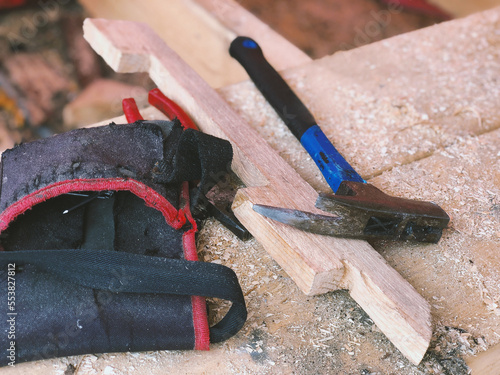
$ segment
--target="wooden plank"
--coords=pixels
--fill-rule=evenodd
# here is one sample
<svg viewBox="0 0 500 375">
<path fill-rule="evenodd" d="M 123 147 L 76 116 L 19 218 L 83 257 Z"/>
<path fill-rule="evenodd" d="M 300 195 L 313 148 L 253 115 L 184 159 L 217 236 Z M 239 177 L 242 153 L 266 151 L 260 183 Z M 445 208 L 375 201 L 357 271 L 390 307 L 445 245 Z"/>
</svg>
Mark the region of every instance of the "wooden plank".
<svg viewBox="0 0 500 375">
<path fill-rule="evenodd" d="M 472 358 L 467 361 L 469 366 L 471 370 L 471 375 L 500 375 L 500 343 L 484 352 L 480 353 L 476 357 Z"/>
<path fill-rule="evenodd" d="M 456 17 L 463 17 L 478 12 L 490 9 L 495 7 L 500 6 L 500 0 L 477 0 L 473 1 L 457 0 L 429 0 L 429 2 L 440 7 L 447 12 L 452 15 Z"/>
<path fill-rule="evenodd" d="M 312 110 L 324 130 L 347 158 L 365 178 L 388 193 L 396 196 L 435 201 L 452 216 L 452 223 L 439 244 L 430 245 L 381 241 L 372 244 L 431 304 L 432 320 L 444 330 L 461 332 L 475 351 L 500 342 L 500 274 L 499 239 L 500 218 L 498 211 L 500 192 L 500 90 L 494 79 L 500 74 L 500 68 L 495 59 L 499 39 L 497 31 L 500 12 L 499 8 L 400 36 L 344 53 L 340 53 L 282 73 Z M 312 173 L 314 165 L 273 111 L 250 83 L 240 83 L 219 91 L 272 145 L 299 173 L 304 179 L 318 190 L 326 191 L 328 186 L 319 173 Z M 464 349 L 461 354 L 466 357 L 471 353 Z"/>
<path fill-rule="evenodd" d="M 194 119 L 202 131 L 230 140 L 235 153 L 232 168 L 248 187 L 238 192 L 234 207 L 235 214 L 305 293 L 316 294 L 347 287 L 353 297 L 401 352 L 414 363 L 419 363 L 427 349 L 431 335 L 429 304 L 399 274 L 389 267 L 383 258 L 365 241 L 348 240 L 310 234 L 268 220 L 256 214 L 252 209 L 253 203 L 272 204 L 315 212 L 314 203 L 318 193 L 271 149 L 267 143 L 232 110 L 230 106 L 193 71 L 146 25 L 132 22 L 89 19 L 84 22 L 84 36 L 113 69 L 120 72 L 145 71 L 166 94 L 181 104 Z"/>
<path fill-rule="evenodd" d="M 466 357 L 490 346 L 500 343 L 500 272 L 500 258 L 498 250 L 500 243 L 500 217 L 497 206 L 500 195 L 500 129 L 477 136 L 460 138 L 453 144 L 427 158 L 403 166 L 399 166 L 371 180 L 388 192 L 400 196 L 414 196 L 424 199 L 434 199 L 452 216 L 452 225 L 438 244 L 430 246 L 416 246 L 408 243 L 400 246 L 390 243 L 374 244 L 387 261 L 403 275 L 430 302 L 433 320 L 442 327 L 450 328 L 456 332 L 457 347 L 464 348 L 461 355 Z M 497 357 L 497 366 L 500 366 L 500 357 Z M 438 340 L 436 345 L 442 345 Z"/>
<path fill-rule="evenodd" d="M 134 0 L 80 0 L 80 2 L 91 15 L 104 18 L 130 20 L 144 22 L 151 26 L 160 36 L 165 41 L 194 69 L 213 87 L 220 87 L 243 80 L 245 76 L 239 67 L 223 54 L 226 49 L 226 40 L 230 38 L 230 32 L 225 28 L 209 19 L 196 14 L 192 10 L 192 4 L 184 0 L 171 0 L 167 2 L 160 0 L 150 0 L 146 3 Z"/>
<path fill-rule="evenodd" d="M 409 33 L 349 51 L 336 53 L 307 65 L 286 70 L 283 75 L 313 114 L 328 137 L 340 152 L 366 180 L 395 168 L 422 159 L 470 134 L 478 135 L 498 128 L 500 100 L 499 89 L 494 80 L 498 73 L 496 58 L 496 46 L 500 39 L 494 28 L 499 16 L 497 10 L 476 14 L 466 19 L 443 23 L 439 25 Z M 301 146 L 280 122 L 263 97 L 253 93 L 246 82 L 235 86 L 222 88 L 221 92 L 236 108 L 245 108 L 240 114 L 256 123 L 272 123 L 272 127 L 258 127 L 274 146 L 302 175 L 316 190 L 326 192 L 329 188 Z M 467 40 L 467 50 L 457 52 Z M 279 136 L 271 138 L 269 128 Z"/>
<path fill-rule="evenodd" d="M 310 57 L 260 20 L 233 0 L 194 0 L 195 3 L 202 7 L 223 25 L 233 33 L 232 38 L 227 42 L 227 48 L 234 37 L 240 35 L 247 36 L 259 41 L 259 43 L 264 50 L 269 52 L 267 57 L 269 62 L 279 71 L 302 65 L 313 61 Z"/>
<path fill-rule="evenodd" d="M 232 0 L 169 0 L 167 4 L 161 0 L 150 0 L 146 3 L 134 0 L 78 0 L 93 17 L 137 21 L 146 23 L 199 74 L 213 87 L 218 88 L 247 79 L 246 73 L 227 53 L 229 44 L 237 33 L 252 36 L 262 40 L 264 45 L 275 52 L 270 60 L 280 69 L 284 69 L 310 62 L 310 58 L 303 52 L 293 45 Z"/>
</svg>

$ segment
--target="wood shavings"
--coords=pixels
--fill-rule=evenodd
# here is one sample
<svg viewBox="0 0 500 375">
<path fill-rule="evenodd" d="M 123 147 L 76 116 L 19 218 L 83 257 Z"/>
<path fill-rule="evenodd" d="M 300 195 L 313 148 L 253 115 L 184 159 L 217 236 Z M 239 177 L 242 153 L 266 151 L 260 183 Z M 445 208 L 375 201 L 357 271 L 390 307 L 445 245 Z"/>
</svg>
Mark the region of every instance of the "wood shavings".
<svg viewBox="0 0 500 375">
<path fill-rule="evenodd" d="M 210 353 L 178 352 L 127 353 L 115 356 L 140 373 L 219 373 L 224 374 L 341 373 L 422 375 L 427 374 L 467 374 L 467 369 L 462 357 L 475 354 L 500 341 L 500 323 L 496 313 L 499 302 L 498 247 L 499 243 L 500 149 L 500 122 L 496 28 L 500 12 L 494 12 L 443 25 L 439 32 L 429 29 L 347 53 L 338 54 L 286 73 L 295 89 L 314 113 L 324 130 L 350 162 L 366 177 L 377 176 L 370 181 L 392 195 L 436 201 L 453 216 L 452 224 L 438 245 L 380 242 L 372 244 L 433 306 L 434 332 L 431 348 L 420 366 L 413 366 L 403 358 L 369 318 L 344 291 L 313 297 L 304 296 L 285 273 L 253 239 L 243 243 L 214 220 L 208 220 L 198 235 L 198 249 L 205 260 L 230 266 L 238 276 L 244 290 L 249 311 L 248 321 L 240 333 L 224 343 L 212 346 Z M 314 164 L 250 82 L 220 90 L 222 94 L 253 127 L 317 190 L 329 191 Z M 81 363 L 78 373 L 103 373 L 111 358 L 104 355 L 47 361 L 34 367 L 43 369 L 32 374 L 48 373 L 53 365 L 64 371 L 68 362 Z"/>
<path fill-rule="evenodd" d="M 500 284 L 499 263 L 500 219 L 498 199 L 500 192 L 500 131 L 500 90 L 496 82 L 500 66 L 487 56 L 496 55 L 497 44 L 483 38 L 480 44 L 470 43 L 464 36 L 471 31 L 479 35 L 490 35 L 498 20 L 498 14 L 461 24 L 447 24 L 447 32 L 457 37 L 448 40 L 430 30 L 423 31 L 417 44 L 412 36 L 403 36 L 346 54 L 337 54 L 315 62 L 312 67 L 294 69 L 287 74 L 292 78 L 300 74 L 300 79 L 290 81 L 299 95 L 314 114 L 325 133 L 351 164 L 374 184 L 392 195 L 437 202 L 452 216 L 452 223 L 439 244 L 431 245 L 374 242 L 373 246 L 432 304 L 436 330 L 434 341 L 445 335 L 447 340 L 432 347 L 419 371 L 426 374 L 467 373 L 465 364 L 460 357 L 470 355 L 500 341 L 500 321 L 496 315 Z M 320 191 L 330 191 L 311 159 L 306 155 L 262 97 L 246 91 L 255 90 L 248 82 L 222 91 L 223 95 L 238 107 L 245 106 L 247 119 L 269 142 L 313 187 Z M 331 310 L 326 314 L 318 314 L 316 333 L 296 333 L 326 357 L 343 364 L 377 351 L 367 341 L 358 340 L 359 346 L 350 344 L 345 338 L 345 328 L 359 333 L 359 327 L 350 326 L 357 321 L 343 315 L 341 328 L 332 329 L 324 324 L 336 315 Z M 275 334 L 284 335 L 287 320 L 273 312 Z M 377 349 L 386 348 L 373 337 L 382 335 L 372 323 L 369 334 Z M 400 370 L 391 352 L 387 357 L 396 372 L 411 373 L 408 369 Z M 333 340 L 319 341 L 336 335 L 342 343 L 338 346 L 332 345 Z M 288 332 L 300 331 L 301 323 L 288 328 Z M 377 69 L 366 69 L 366 60 Z M 248 103 L 250 97 L 258 102 Z"/>
<path fill-rule="evenodd" d="M 452 223 L 439 244 L 425 247 L 406 245 L 401 247 L 384 244 L 374 244 L 376 248 L 384 249 L 382 254 L 432 303 L 434 319 L 441 325 L 463 330 L 461 338 L 466 337 L 472 349 L 462 342 L 461 356 L 472 355 L 500 341 L 500 321 L 498 313 L 500 276 L 498 270 L 500 266 L 499 239 L 497 233 L 500 226 L 500 216 L 497 211 L 498 199 L 500 195 L 499 158 L 500 130 L 477 137 L 459 137 L 456 143 L 425 159 L 410 165 L 397 167 L 373 180 L 375 184 L 381 184 L 387 192 L 395 195 L 434 201 L 443 206 L 452 216 Z M 441 365 L 428 366 L 429 373 L 453 373 Z M 443 345 L 437 345 L 441 354 L 445 350 Z"/>
</svg>

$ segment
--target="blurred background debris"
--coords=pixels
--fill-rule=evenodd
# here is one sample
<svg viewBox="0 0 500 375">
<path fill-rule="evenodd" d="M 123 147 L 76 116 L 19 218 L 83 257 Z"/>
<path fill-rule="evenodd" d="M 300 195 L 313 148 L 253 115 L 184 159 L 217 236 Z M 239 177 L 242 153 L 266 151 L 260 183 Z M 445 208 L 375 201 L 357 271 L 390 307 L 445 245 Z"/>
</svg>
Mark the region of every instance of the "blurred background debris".
<svg viewBox="0 0 500 375">
<path fill-rule="evenodd" d="M 417 0 L 403 1 L 387 0 L 383 1 L 369 0 L 329 0 L 299 1 L 277 0 L 273 1 L 261 0 L 240 0 L 240 4 L 245 7 L 298 47 L 304 51 L 314 59 L 320 58 L 338 51 L 355 48 L 393 36 L 431 25 L 449 18 L 445 13 L 434 7 L 423 7 L 426 2 Z"/>
<path fill-rule="evenodd" d="M 133 96 L 141 107 L 147 103 L 147 92 L 155 86 L 146 74 L 116 74 L 98 57 L 83 38 L 82 23 L 88 15 L 79 2 L 68 0 L 0 0 L 0 151 L 22 142 L 83 126 L 117 116 L 121 114 L 121 99 Z M 242 0 L 238 2 L 315 59 L 342 50 L 350 49 L 398 34 L 434 24 L 449 17 L 435 8 L 415 7 L 420 1 L 412 1 L 413 7 L 405 7 L 392 1 L 362 0 L 316 0 L 312 1 L 288 0 L 267 1 L 261 0 Z"/>
</svg>

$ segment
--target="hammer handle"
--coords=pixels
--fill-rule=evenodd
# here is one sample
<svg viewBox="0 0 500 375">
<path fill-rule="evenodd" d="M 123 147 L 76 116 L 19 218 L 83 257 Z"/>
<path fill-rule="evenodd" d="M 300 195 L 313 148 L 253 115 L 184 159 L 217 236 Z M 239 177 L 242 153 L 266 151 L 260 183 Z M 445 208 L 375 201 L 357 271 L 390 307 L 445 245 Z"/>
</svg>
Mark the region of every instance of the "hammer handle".
<svg viewBox="0 0 500 375">
<path fill-rule="evenodd" d="M 260 47 L 252 38 L 239 36 L 232 42 L 229 51 L 231 56 L 237 60 L 245 69 L 257 87 L 310 155 L 321 171 L 326 181 L 335 193 L 343 181 L 365 182 L 336 149 L 316 123 L 314 117 L 276 70 L 266 60 Z"/>
<path fill-rule="evenodd" d="M 311 113 L 280 75 L 268 62 L 264 56 L 260 46 L 251 38 L 240 36 L 233 40 L 230 46 L 229 53 L 234 58 L 242 65 L 256 86 L 299 141 L 308 129 L 316 124 L 316 121 Z"/>
</svg>

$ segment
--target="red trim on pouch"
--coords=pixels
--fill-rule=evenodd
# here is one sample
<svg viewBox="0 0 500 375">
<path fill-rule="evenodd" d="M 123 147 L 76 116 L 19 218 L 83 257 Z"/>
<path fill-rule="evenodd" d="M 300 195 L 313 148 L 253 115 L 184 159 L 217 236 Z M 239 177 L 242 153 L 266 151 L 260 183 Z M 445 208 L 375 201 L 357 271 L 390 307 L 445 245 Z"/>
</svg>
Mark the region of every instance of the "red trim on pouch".
<svg viewBox="0 0 500 375">
<path fill-rule="evenodd" d="M 22 198 L 5 209 L 0 215 L 0 233 L 6 229 L 13 220 L 17 217 L 38 204 L 50 199 L 66 193 L 80 191 L 103 191 L 107 190 L 122 191 L 129 191 L 133 193 L 144 200 L 147 206 L 157 209 L 163 214 L 168 224 L 175 229 L 180 229 L 186 222 L 186 218 L 182 210 L 176 210 L 174 206 L 165 198 L 153 189 L 142 183 L 136 180 L 123 178 L 100 178 L 96 179 L 82 179 L 70 180 L 54 183 L 36 191 Z"/>
</svg>

